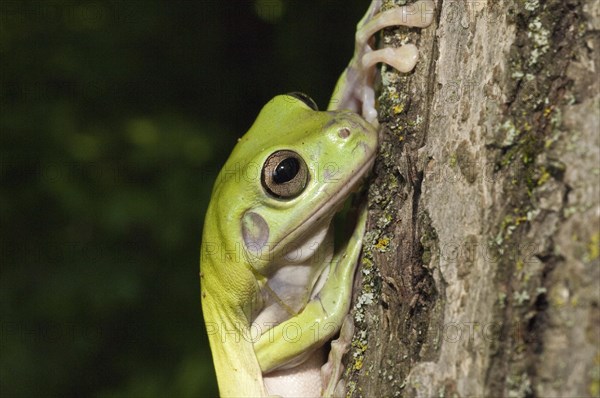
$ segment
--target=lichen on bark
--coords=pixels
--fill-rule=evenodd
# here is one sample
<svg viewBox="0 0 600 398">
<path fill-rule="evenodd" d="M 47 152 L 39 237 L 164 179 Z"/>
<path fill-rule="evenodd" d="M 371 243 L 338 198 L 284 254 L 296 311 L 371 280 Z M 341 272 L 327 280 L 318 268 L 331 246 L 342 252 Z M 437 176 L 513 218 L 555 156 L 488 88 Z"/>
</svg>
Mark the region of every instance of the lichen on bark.
<svg viewBox="0 0 600 398">
<path fill-rule="evenodd" d="M 600 89 L 597 77 L 600 21 L 600 2 L 578 0 L 438 2 L 435 25 L 423 30 L 402 28 L 386 30 L 381 45 L 394 46 L 407 42 L 417 43 L 422 55 L 415 71 L 406 76 L 382 66 L 382 89 L 380 99 L 381 147 L 370 192 L 370 217 L 361 277 L 357 281 L 358 330 L 347 373 L 349 396 L 598 396 L 600 392 L 600 301 L 598 285 L 600 278 L 599 242 L 600 214 L 599 119 Z"/>
</svg>

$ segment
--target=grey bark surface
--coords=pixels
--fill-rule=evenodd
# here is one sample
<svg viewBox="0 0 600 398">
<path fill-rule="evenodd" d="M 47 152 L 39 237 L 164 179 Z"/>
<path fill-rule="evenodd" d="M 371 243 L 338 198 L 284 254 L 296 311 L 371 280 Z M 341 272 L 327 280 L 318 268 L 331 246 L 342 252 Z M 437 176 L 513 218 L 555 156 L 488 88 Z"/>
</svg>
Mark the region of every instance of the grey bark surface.
<svg viewBox="0 0 600 398">
<path fill-rule="evenodd" d="M 599 60 L 600 0 L 564 0 L 482 1 L 438 1 L 434 24 L 426 29 L 391 29 L 385 32 L 381 46 L 396 46 L 404 42 L 417 43 L 422 55 L 415 71 L 405 76 L 383 66 L 380 102 L 381 147 L 369 193 L 370 217 L 353 307 L 357 330 L 347 362 L 347 393 L 353 397 L 397 396 L 438 397 L 575 397 L 600 395 L 600 242 L 600 111 Z"/>
</svg>

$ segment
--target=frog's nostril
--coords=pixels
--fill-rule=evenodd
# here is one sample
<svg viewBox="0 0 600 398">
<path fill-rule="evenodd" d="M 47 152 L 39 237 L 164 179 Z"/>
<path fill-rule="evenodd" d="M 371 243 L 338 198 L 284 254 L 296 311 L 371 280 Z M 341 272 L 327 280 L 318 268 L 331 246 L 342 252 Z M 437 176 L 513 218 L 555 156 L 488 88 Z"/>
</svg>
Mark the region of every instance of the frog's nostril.
<svg viewBox="0 0 600 398">
<path fill-rule="evenodd" d="M 338 135 L 339 137 L 344 139 L 349 137 L 350 135 L 350 130 L 347 128 L 345 127 L 338 130 Z"/>
</svg>

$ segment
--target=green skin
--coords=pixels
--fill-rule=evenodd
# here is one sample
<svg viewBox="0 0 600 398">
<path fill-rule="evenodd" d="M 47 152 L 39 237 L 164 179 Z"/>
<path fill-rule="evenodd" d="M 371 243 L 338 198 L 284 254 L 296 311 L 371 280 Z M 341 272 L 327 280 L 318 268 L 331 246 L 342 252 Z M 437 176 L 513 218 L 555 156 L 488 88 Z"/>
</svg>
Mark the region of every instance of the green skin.
<svg viewBox="0 0 600 398">
<path fill-rule="evenodd" d="M 264 290 L 270 276 L 276 272 L 277 260 L 289 253 L 290 248 L 308 240 L 330 220 L 336 210 L 371 167 L 377 145 L 376 129 L 355 113 L 346 111 L 316 112 L 295 97 L 277 96 L 264 107 L 251 129 L 241 138 L 217 179 L 204 225 L 201 265 L 201 290 L 203 311 L 218 379 L 221 396 L 266 396 L 261 375 L 323 345 L 337 333 L 349 308 L 354 270 L 360 250 L 365 218 L 361 218 L 355 233 L 346 247 L 337 257 L 330 257 L 332 240 L 322 239 L 318 254 L 311 264 L 318 276 L 331 263 L 329 275 L 316 299 L 306 296 L 300 311 L 292 311 L 288 319 L 268 331 L 261 326 L 250 326 L 264 306 Z M 260 168 L 271 154 L 279 150 L 293 150 L 303 158 L 311 172 L 308 183 L 299 195 L 289 201 L 276 198 L 266 192 L 258 176 Z M 302 326 L 300 340 L 292 342 L 285 338 L 285 327 L 291 323 Z M 268 230 L 265 237 L 265 222 Z"/>
<path fill-rule="evenodd" d="M 330 225 L 333 216 L 371 168 L 377 148 L 377 114 L 375 110 L 373 84 L 376 63 L 385 62 L 404 72 L 412 70 L 419 55 L 414 45 L 406 45 L 397 49 L 374 50 L 371 46 L 373 34 L 386 27 L 398 25 L 425 27 L 433 20 L 433 0 L 428 0 L 378 13 L 382 0 L 374 0 L 357 27 L 355 54 L 338 82 L 327 111 L 316 111 L 310 99 L 279 95 L 265 105 L 251 129 L 241 138 L 217 178 L 205 219 L 201 252 L 201 301 L 221 397 L 267 397 L 266 381 L 271 394 L 294 395 L 290 385 L 320 384 L 305 394 L 329 396 L 340 394 L 338 379 L 341 372 L 341 358 L 352 336 L 351 321 L 347 319 L 352 293 L 352 285 L 366 224 L 366 206 L 361 207 L 356 225 L 348 241 L 340 248 L 333 248 L 333 230 Z M 272 183 L 273 169 L 283 158 L 273 157 L 280 153 L 293 153 L 306 167 L 290 181 Z M 332 344 L 329 360 L 320 380 L 306 378 L 300 369 L 305 364 L 314 364 L 320 349 L 339 332 L 341 327 L 340 339 Z M 280 384 L 273 388 L 272 380 Z"/>
</svg>

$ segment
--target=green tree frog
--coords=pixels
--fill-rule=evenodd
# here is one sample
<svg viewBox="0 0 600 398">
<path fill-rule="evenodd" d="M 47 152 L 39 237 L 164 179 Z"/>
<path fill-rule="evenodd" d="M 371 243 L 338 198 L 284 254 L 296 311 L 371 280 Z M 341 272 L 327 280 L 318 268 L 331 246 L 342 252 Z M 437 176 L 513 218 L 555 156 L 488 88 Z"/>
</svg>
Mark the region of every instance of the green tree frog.
<svg viewBox="0 0 600 398">
<path fill-rule="evenodd" d="M 354 278 L 366 223 L 366 207 L 362 205 L 354 228 L 346 242 L 338 247 L 334 243 L 332 218 L 352 193 L 357 190 L 372 166 L 377 148 L 377 120 L 373 84 L 376 63 L 385 62 L 404 72 L 414 69 L 418 53 L 415 46 L 409 44 L 397 49 L 373 50 L 372 35 L 385 27 L 398 25 L 424 27 L 432 23 L 433 1 L 425 1 L 380 12 L 381 0 L 373 1 L 357 28 L 355 54 L 340 78 L 326 111 L 320 111 L 310 98 L 302 94 L 278 95 L 264 106 L 250 130 L 240 139 L 217 178 L 205 219 L 201 252 L 201 301 L 221 397 L 263 397 L 267 396 L 298 397 L 336 396 L 343 394 L 341 358 L 348 348 L 354 329 L 349 313 Z"/>
</svg>

